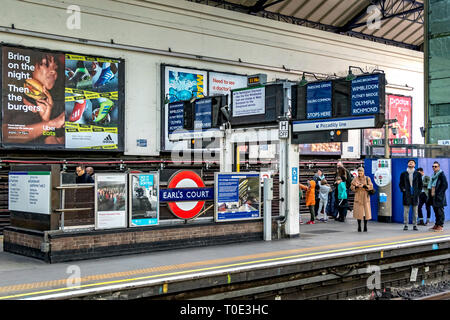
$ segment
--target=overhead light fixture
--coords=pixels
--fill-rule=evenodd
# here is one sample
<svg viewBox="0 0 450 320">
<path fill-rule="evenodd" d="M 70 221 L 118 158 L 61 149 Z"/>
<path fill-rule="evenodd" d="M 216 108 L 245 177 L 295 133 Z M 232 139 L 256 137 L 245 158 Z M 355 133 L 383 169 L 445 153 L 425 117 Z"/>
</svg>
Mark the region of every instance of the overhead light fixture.
<svg viewBox="0 0 450 320">
<path fill-rule="evenodd" d="M 354 69 L 358 69 L 364 74 L 368 74 L 367 72 L 363 71 L 360 67 L 354 66 L 349 66 L 348 74 L 346 78 L 347 81 L 351 81 L 355 79 L 356 77 L 357 76 L 353 74 L 351 69 L 353 68 Z"/>
<path fill-rule="evenodd" d="M 305 74 L 308 74 L 314 76 L 314 77 L 318 82 L 319 80 L 315 74 L 313 73 L 307 72 L 303 72 L 301 81 L 300 81 L 299 85 L 302 86 L 304 86 L 309 83 L 308 82 L 305 77 Z"/>
<path fill-rule="evenodd" d="M 386 88 L 396 89 L 409 91 L 413 91 L 414 89 L 414 88 L 407 85 L 408 84 L 403 85 L 391 84 L 389 82 L 386 86 Z"/>
<path fill-rule="evenodd" d="M 379 69 L 375 69 L 371 72 L 374 73 L 376 72 L 381 73 L 385 73 L 384 70 Z"/>
</svg>

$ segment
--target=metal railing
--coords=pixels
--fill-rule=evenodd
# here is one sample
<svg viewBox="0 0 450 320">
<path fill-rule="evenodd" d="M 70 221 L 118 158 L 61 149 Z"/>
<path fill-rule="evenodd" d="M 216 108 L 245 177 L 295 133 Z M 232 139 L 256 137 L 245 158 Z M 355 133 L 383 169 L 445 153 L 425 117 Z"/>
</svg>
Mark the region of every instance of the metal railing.
<svg viewBox="0 0 450 320">
<path fill-rule="evenodd" d="M 65 227 L 64 221 L 65 219 L 65 213 L 81 212 L 82 211 L 92 210 L 95 209 L 91 207 L 81 208 L 65 208 L 65 190 L 82 189 L 86 189 L 93 188 L 96 186 L 93 184 L 78 184 L 74 185 L 63 185 L 54 188 L 61 191 L 60 202 L 60 209 L 54 209 L 54 212 L 61 214 L 60 221 L 60 230 L 65 231 L 69 229 L 91 229 L 95 227 L 95 225 L 85 225 Z"/>
</svg>

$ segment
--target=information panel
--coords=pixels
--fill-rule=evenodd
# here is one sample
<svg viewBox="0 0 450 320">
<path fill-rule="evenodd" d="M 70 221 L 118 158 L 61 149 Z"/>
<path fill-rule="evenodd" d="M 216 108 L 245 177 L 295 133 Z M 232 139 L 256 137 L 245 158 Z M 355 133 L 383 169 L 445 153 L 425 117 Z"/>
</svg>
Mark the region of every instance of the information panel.
<svg viewBox="0 0 450 320">
<path fill-rule="evenodd" d="M 215 221 L 218 222 L 235 220 L 256 219 L 261 218 L 260 205 L 261 198 L 260 179 L 260 173 L 215 173 Z"/>
<path fill-rule="evenodd" d="M 351 100 L 351 109 L 352 115 L 359 115 L 376 114 L 380 112 L 380 74 L 374 74 L 367 76 L 360 76 L 352 81 L 351 90 L 352 99 Z"/>
<path fill-rule="evenodd" d="M 248 88 L 240 90 L 233 90 L 233 98 L 232 113 L 233 117 L 250 116 L 264 114 L 265 112 L 265 87 L 258 87 L 254 88 Z"/>
<path fill-rule="evenodd" d="M 8 210 L 45 214 L 51 214 L 51 172 L 9 172 L 8 179 L 8 183 L 9 187 L 8 192 Z"/>
<path fill-rule="evenodd" d="M 307 112 L 307 119 L 311 119 L 330 118 L 332 115 L 332 81 L 328 81 L 324 82 L 315 83 L 307 85 L 307 102 L 306 106 Z"/>
<path fill-rule="evenodd" d="M 146 226 L 157 225 L 159 222 L 159 202 L 158 198 L 159 190 L 159 177 L 158 173 L 155 172 L 151 173 L 129 174 L 130 181 L 130 193 L 131 197 L 130 206 L 130 227 Z"/>
<path fill-rule="evenodd" d="M 95 201 L 95 229 L 100 229 L 123 228 L 127 227 L 127 174 L 117 174 L 95 173 L 95 192 L 96 196 Z"/>
</svg>

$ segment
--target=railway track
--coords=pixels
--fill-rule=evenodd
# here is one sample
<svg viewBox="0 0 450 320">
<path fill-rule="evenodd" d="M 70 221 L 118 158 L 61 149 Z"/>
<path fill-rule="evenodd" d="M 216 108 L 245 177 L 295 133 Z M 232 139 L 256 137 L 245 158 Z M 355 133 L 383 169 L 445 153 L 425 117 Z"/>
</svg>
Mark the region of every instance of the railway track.
<svg viewBox="0 0 450 320">
<path fill-rule="evenodd" d="M 430 296 L 422 297 L 415 300 L 450 300 L 450 290 L 445 292 L 436 294 Z"/>
<path fill-rule="evenodd" d="M 335 267 L 329 267 L 329 262 L 313 263 L 309 266 L 303 266 L 290 265 L 284 268 L 278 267 L 280 276 L 267 277 L 271 272 L 267 269 L 232 275 L 232 278 L 238 278 L 242 280 L 228 285 L 218 278 L 212 279 L 193 278 L 189 280 L 191 290 L 183 290 L 183 283 L 170 283 L 169 288 L 179 288 L 171 293 L 165 294 L 158 294 L 159 287 L 136 287 L 123 290 L 89 294 L 85 296 L 72 296 L 71 299 L 91 300 L 104 299 L 111 300 L 223 300 L 366 300 L 374 299 L 385 300 L 397 298 L 390 294 L 390 288 L 403 288 L 413 285 L 437 283 L 444 280 L 450 280 L 450 249 L 445 249 L 438 252 L 424 252 L 411 254 L 384 259 L 370 259 L 361 262 L 343 263 Z M 380 290 L 376 290 L 378 295 L 373 295 L 374 290 L 368 286 L 370 278 L 373 274 L 367 271 L 370 266 L 377 266 L 380 273 Z M 411 282 L 412 269 L 416 273 L 415 282 Z M 444 295 L 435 298 L 443 299 Z"/>
</svg>

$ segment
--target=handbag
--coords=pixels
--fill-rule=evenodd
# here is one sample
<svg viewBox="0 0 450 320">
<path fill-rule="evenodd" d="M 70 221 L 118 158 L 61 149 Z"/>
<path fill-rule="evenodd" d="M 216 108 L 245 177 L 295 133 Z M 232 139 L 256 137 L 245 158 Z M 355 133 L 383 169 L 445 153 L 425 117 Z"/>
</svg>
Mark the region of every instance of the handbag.
<svg viewBox="0 0 450 320">
<path fill-rule="evenodd" d="M 376 193 L 375 189 L 371 189 L 373 190 L 368 190 L 368 194 L 370 195 L 374 195 Z M 366 176 L 366 181 L 369 181 L 367 179 L 369 179 L 369 177 L 367 177 Z"/>
</svg>

